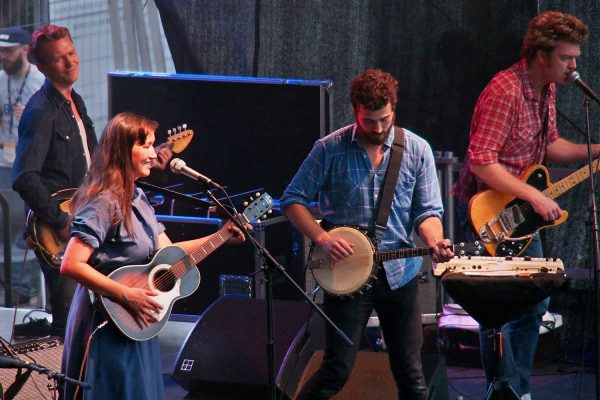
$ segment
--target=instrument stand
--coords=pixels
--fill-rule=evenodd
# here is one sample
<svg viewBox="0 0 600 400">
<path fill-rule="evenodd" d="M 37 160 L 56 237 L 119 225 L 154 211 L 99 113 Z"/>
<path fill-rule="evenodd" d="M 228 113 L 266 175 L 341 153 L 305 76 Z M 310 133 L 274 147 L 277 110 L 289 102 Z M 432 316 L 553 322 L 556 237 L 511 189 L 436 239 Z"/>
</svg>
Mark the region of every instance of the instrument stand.
<svg viewBox="0 0 600 400">
<path fill-rule="evenodd" d="M 273 322 L 272 272 L 275 270 L 285 278 L 306 299 L 313 309 L 317 311 L 336 331 L 351 347 L 353 343 L 343 331 L 336 326 L 333 322 L 314 302 L 294 280 L 287 272 L 283 266 L 279 264 L 266 248 L 259 243 L 253 236 L 249 234 L 245 226 L 236 218 L 231 213 L 211 192 L 210 190 L 206 190 L 207 196 L 217 208 L 233 222 L 244 234 L 246 238 L 253 244 L 262 260 L 263 260 L 261 270 L 263 272 L 266 286 L 267 324 L 267 345 L 268 367 L 268 400 L 276 400 L 276 382 L 275 359 L 275 348 Z"/>
<path fill-rule="evenodd" d="M 597 210 L 595 198 L 594 169 L 590 128 L 589 121 L 589 97 L 584 95 L 583 102 L 586 129 L 589 172 L 588 180 L 589 184 L 589 199 L 591 230 L 591 246 L 593 257 L 594 274 L 595 302 L 596 305 L 600 304 L 600 266 L 599 239 Z M 596 344 L 595 348 L 596 352 L 596 364 L 595 368 L 596 380 L 596 399 L 600 399 L 600 320 L 598 307 L 596 307 L 595 328 Z"/>
<path fill-rule="evenodd" d="M 491 276 L 485 274 L 467 274 L 463 272 L 447 272 L 441 277 L 442 283 L 451 297 L 483 327 L 492 327 L 493 337 L 489 336 L 486 340 L 493 340 L 492 354 L 493 376 L 486 395 L 486 399 L 502 400 L 518 400 L 519 397 L 504 378 L 500 363 L 503 352 L 502 347 L 502 334 L 499 327 L 522 317 L 523 311 L 536 304 L 564 286 L 567 277 L 562 269 L 556 273 L 544 272 L 532 273 L 524 276 L 520 274 Z"/>
<path fill-rule="evenodd" d="M 492 328 L 493 337 L 489 338 L 489 340 L 493 341 L 494 377 L 491 383 L 490 383 L 486 392 L 485 400 L 520 400 L 520 397 L 510 385 L 508 380 L 500 378 L 501 361 L 503 356 L 502 353 L 502 332 L 500 328 Z"/>
</svg>

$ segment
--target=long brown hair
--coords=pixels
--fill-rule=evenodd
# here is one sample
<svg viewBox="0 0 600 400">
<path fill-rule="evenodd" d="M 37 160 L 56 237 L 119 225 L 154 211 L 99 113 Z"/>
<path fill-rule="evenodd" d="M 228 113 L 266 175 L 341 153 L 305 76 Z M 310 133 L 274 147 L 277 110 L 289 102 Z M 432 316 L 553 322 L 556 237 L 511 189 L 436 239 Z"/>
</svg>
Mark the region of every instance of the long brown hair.
<svg viewBox="0 0 600 400">
<path fill-rule="evenodd" d="M 154 132 L 158 125 L 156 122 L 132 113 L 120 113 L 111 119 L 104 130 L 98 146 L 94 152 L 90 168 L 80 187 L 76 191 L 70 205 L 72 215 L 76 214 L 81 208 L 102 193 L 110 193 L 115 199 L 120 213 L 113 215 L 112 225 L 116 225 L 123 221 L 126 230 L 130 236 L 134 236 L 131 215 L 132 200 L 134 189 L 134 172 L 132 160 L 132 150 L 135 143 L 145 143 L 148 135 Z"/>
</svg>

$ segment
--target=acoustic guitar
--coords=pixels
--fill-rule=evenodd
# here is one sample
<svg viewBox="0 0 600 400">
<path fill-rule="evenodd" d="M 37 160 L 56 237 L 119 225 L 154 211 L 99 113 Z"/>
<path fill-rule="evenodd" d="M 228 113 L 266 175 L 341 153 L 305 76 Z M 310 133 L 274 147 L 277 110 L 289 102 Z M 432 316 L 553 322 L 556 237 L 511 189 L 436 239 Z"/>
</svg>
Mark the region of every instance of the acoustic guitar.
<svg viewBox="0 0 600 400">
<path fill-rule="evenodd" d="M 492 189 L 475 194 L 471 199 L 468 206 L 468 213 L 471 225 L 481 240 L 483 245 L 491 256 L 518 256 L 527 248 L 537 231 L 546 228 L 555 227 L 563 223 L 568 217 L 568 212 L 563 210 L 560 218 L 556 220 L 546 221 L 534 211 L 530 203 Z M 520 180 L 536 188 L 549 198 L 554 199 L 565 193 L 589 177 L 589 166 L 587 165 L 555 183 L 551 183 L 548 169 L 541 165 L 534 165 L 525 170 L 521 176 Z M 592 164 L 592 174 L 597 172 L 600 159 L 596 159 Z"/>
<path fill-rule="evenodd" d="M 338 296 L 352 296 L 356 294 L 362 294 L 365 289 L 369 288 L 376 277 L 381 262 L 397 259 L 429 255 L 433 253 L 434 249 L 430 247 L 418 248 L 406 248 L 383 251 L 377 251 L 371 239 L 362 231 L 353 227 L 341 226 L 327 231 L 335 238 L 341 238 L 354 245 L 353 254 L 337 262 L 333 261 L 320 247 L 313 245 L 311 256 L 307 264 L 307 269 L 311 270 L 315 280 L 323 290 L 330 294 Z M 471 244 L 462 243 L 449 246 L 456 255 L 478 255 L 484 250 L 477 241 Z"/>
<path fill-rule="evenodd" d="M 31 244 L 35 254 L 39 261 L 45 265 L 55 268 L 60 268 L 64 252 L 67 242 L 61 238 L 59 233 L 48 223 L 38 219 L 33 211 L 29 210 L 26 220 L 26 226 L 27 232 L 31 240 Z M 194 131 L 185 129 L 172 134 L 170 129 L 168 139 L 166 143 L 173 153 L 180 153 L 188 146 L 193 137 Z M 58 191 L 51 196 L 58 201 L 62 211 L 69 212 L 70 201 L 76 189 L 71 188 Z M 184 129 L 187 126 L 183 125 Z"/>
<path fill-rule="evenodd" d="M 196 266 L 233 236 L 232 232 L 228 230 L 228 226 L 224 226 L 208 240 L 200 245 L 189 254 L 176 245 L 167 246 L 159 250 L 148 264 L 124 266 L 117 269 L 107 276 L 112 279 L 129 287 L 150 288 L 160 292 L 154 299 L 164 307 L 158 315 L 156 321 L 143 328 L 139 325 L 128 310 L 122 305 L 104 296 L 97 296 L 108 317 L 122 333 L 132 340 L 142 341 L 150 339 L 159 333 L 166 323 L 171 312 L 174 302 L 195 292 L 200 283 L 200 273 Z M 241 222 L 245 223 L 258 220 L 273 207 L 274 203 L 270 195 L 264 193 L 247 206 L 241 215 Z"/>
</svg>

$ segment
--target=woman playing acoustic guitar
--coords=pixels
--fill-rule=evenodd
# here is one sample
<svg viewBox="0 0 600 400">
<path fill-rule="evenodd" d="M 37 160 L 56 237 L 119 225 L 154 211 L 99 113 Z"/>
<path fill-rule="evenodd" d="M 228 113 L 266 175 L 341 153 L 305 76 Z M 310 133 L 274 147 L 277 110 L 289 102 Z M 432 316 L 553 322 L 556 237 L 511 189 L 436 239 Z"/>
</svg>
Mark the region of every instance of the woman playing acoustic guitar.
<svg viewBox="0 0 600 400">
<path fill-rule="evenodd" d="M 125 332 L 144 329 L 165 318 L 163 310 L 172 306 L 161 301 L 163 293 L 149 282 L 162 279 L 133 273 L 127 279 L 118 281 L 106 276 L 120 267 L 148 262 L 158 250 L 172 245 L 142 190 L 136 187 L 135 180 L 149 175 L 157 157 L 153 145 L 157 123 L 133 114 L 123 113 L 110 120 L 93 156 L 90 171 L 75 194 L 71 204 L 72 219 L 70 236 L 60 271 L 79 282 L 68 318 L 62 370 L 67 376 L 91 383 L 94 388 L 85 392 L 85 399 L 164 399 L 163 382 L 160 364 L 158 336 L 154 336 L 147 340 L 126 337 Z M 227 224 L 219 232 L 203 238 L 177 243 L 178 248 L 187 254 L 216 235 L 221 235 L 228 243 L 241 243 L 245 238 L 239 229 Z M 123 308 L 121 313 L 130 316 L 132 326 L 118 328 L 100 305 L 98 298 L 106 298 Z M 82 391 L 71 384 L 65 384 L 64 399 L 83 398 Z"/>
</svg>

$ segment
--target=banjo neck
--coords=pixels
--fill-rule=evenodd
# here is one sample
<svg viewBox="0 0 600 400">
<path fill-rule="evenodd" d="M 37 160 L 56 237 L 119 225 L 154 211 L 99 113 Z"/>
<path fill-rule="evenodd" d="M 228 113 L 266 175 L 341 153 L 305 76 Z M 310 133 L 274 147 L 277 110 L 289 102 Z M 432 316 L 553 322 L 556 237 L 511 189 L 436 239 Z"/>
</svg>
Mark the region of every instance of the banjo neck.
<svg viewBox="0 0 600 400">
<path fill-rule="evenodd" d="M 378 251 L 374 252 L 373 257 L 373 262 L 380 262 L 404 258 L 407 258 L 421 256 L 431 256 L 434 251 L 433 247 L 423 247 L 421 248 L 407 248 L 392 250 L 382 251 Z M 457 245 L 449 245 L 445 248 L 450 248 L 454 253 L 458 253 L 463 254 L 466 247 L 472 245 L 466 245 L 462 243 Z M 474 244 L 474 246 L 478 246 L 478 244 Z"/>
<path fill-rule="evenodd" d="M 431 255 L 433 252 L 433 248 L 404 248 L 406 249 L 401 249 L 382 251 L 378 251 L 374 252 L 373 257 L 373 262 L 382 262 L 391 260 L 421 256 Z"/>
</svg>

